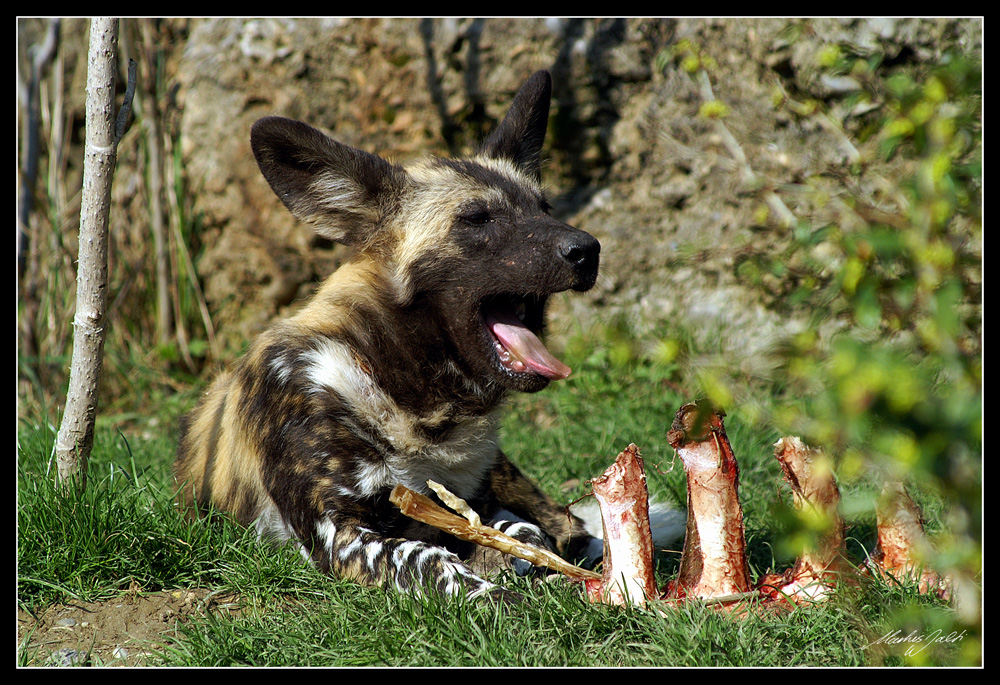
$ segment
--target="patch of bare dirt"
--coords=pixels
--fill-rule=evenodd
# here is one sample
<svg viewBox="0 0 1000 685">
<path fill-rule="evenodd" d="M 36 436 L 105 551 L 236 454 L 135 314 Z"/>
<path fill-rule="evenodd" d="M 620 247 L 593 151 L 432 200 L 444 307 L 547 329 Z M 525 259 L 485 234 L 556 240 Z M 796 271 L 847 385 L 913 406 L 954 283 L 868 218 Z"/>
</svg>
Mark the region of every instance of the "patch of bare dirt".
<svg viewBox="0 0 1000 685">
<path fill-rule="evenodd" d="M 135 586 L 119 597 L 101 602 L 72 602 L 52 605 L 34 614 L 19 608 L 17 618 L 17 651 L 27 655 L 26 663 L 30 666 L 136 666 L 155 665 L 166 644 L 172 640 L 178 624 L 193 617 L 206 615 L 207 610 L 236 612 L 240 608 L 232 594 L 217 594 L 207 589 L 177 590 L 146 592 Z"/>
</svg>

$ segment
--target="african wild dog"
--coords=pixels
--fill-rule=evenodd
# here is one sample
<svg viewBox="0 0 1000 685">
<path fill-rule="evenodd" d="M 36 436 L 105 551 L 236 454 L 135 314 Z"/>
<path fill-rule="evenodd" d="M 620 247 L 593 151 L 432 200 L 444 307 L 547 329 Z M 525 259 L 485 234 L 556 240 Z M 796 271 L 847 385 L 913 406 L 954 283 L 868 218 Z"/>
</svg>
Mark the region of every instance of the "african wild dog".
<svg viewBox="0 0 1000 685">
<path fill-rule="evenodd" d="M 262 174 L 291 213 L 327 238 L 356 247 L 356 254 L 324 282 L 303 310 L 262 334 L 230 371 L 218 378 L 185 422 L 176 468 L 182 499 L 204 511 L 210 507 L 227 512 L 265 537 L 292 541 L 318 567 L 337 576 L 412 591 L 483 594 L 496 587 L 482 576 L 505 562 L 523 574 L 528 569 L 403 517 L 387 498 L 395 483 L 428 494 L 427 479 L 435 479 L 463 498 L 495 526 L 522 539 L 549 544 L 572 559 L 596 548 L 583 525 L 528 481 L 498 448 L 497 429 L 502 402 L 509 391 L 535 392 L 571 373 L 540 341 L 548 297 L 563 290 L 587 291 L 597 278 L 600 244 L 592 236 L 552 218 L 540 184 L 540 152 L 547 123 L 552 79 L 545 71 L 534 74 L 518 92 L 506 117 L 471 159 L 425 161 L 407 169 L 333 140 L 303 123 L 276 117 L 261 118 L 252 128 L 251 145 Z"/>
</svg>

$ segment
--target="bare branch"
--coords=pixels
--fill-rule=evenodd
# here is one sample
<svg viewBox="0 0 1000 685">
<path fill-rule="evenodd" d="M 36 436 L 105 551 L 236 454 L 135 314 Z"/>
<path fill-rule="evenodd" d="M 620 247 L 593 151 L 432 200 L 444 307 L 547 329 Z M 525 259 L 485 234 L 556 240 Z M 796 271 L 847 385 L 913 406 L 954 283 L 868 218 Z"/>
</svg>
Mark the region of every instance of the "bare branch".
<svg viewBox="0 0 1000 685">
<path fill-rule="evenodd" d="M 29 72 L 26 83 L 18 82 L 18 90 L 25 111 L 26 123 L 24 130 L 23 153 L 21 164 L 20 192 L 18 214 L 17 252 L 18 258 L 18 274 L 23 276 L 29 243 L 28 227 L 33 204 L 35 180 L 37 174 L 39 151 L 39 88 L 43 73 L 55 55 L 59 42 L 61 20 L 52 18 L 49 23 L 44 42 L 40 45 L 32 47 L 29 51 Z"/>
<path fill-rule="evenodd" d="M 135 60 L 129 59 L 127 83 L 123 103 L 115 123 L 115 130 L 114 143 L 117 147 L 127 129 L 127 124 L 133 101 L 137 77 L 137 64 Z"/>
<path fill-rule="evenodd" d="M 82 193 L 73 352 L 66 406 L 55 445 L 55 452 L 60 479 L 66 482 L 75 476 L 80 487 L 85 487 L 89 455 L 92 448 L 105 336 L 108 282 L 108 227 L 112 184 L 119 138 L 115 134 L 114 113 L 118 28 L 118 20 L 111 18 L 92 19 L 88 63 L 84 176 Z M 134 92 L 134 68 L 130 67 L 130 90 Z M 127 108 L 131 107 L 131 96 L 127 95 Z"/>
</svg>

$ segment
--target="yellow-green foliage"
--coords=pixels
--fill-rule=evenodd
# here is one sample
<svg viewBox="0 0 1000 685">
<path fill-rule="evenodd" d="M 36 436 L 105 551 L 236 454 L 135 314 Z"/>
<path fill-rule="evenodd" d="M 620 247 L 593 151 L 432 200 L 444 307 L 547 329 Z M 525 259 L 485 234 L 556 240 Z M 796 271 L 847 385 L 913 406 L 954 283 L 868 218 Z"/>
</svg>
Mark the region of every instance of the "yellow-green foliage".
<svg viewBox="0 0 1000 685">
<path fill-rule="evenodd" d="M 829 337 L 811 332 L 799 337 L 788 351 L 788 400 L 777 413 L 780 426 L 837 456 L 839 477 L 902 480 L 944 502 L 944 531 L 934 538 L 938 553 L 932 564 L 958 577 L 959 625 L 976 626 L 978 593 L 968 589 L 981 578 L 982 450 L 981 96 L 980 67 L 964 57 L 949 54 L 937 69 L 921 78 L 899 73 L 885 80 L 884 114 L 872 139 L 883 157 L 901 156 L 913 172 L 899 180 L 903 211 L 872 213 L 859 223 L 856 216 L 819 228 L 799 226 L 801 256 L 815 254 L 809 249 L 823 240 L 825 259 L 806 259 L 821 286 L 800 294 L 801 300 L 815 308 L 817 328 L 837 320 L 840 332 Z M 836 264 L 831 278 L 819 276 Z"/>
<path fill-rule="evenodd" d="M 877 140 L 881 155 L 903 155 L 912 160 L 913 176 L 900 180 L 906 212 L 824 227 L 825 260 L 810 263 L 817 274 L 832 263 L 840 266 L 826 288 L 817 289 L 809 298 L 816 308 L 842 320 L 847 327 L 830 343 L 819 336 L 803 336 L 792 350 L 792 394 L 809 400 L 794 403 L 785 418 L 792 424 L 805 425 L 816 441 L 843 453 L 856 454 L 878 463 L 890 476 L 926 478 L 948 491 L 979 487 L 962 475 L 979 471 L 981 421 L 981 272 L 977 254 L 980 240 L 981 131 L 979 66 L 963 57 L 949 54 L 941 66 L 921 80 L 901 73 L 886 80 L 885 113 Z M 803 230 L 802 249 L 816 236 Z"/>
</svg>

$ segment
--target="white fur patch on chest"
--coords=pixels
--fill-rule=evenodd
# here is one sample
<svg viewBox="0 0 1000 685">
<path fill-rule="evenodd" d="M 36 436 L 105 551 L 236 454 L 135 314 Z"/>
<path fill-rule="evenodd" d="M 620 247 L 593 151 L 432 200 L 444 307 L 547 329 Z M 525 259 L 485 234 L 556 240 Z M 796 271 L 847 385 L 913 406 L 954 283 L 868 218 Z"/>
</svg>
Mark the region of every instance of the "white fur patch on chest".
<svg viewBox="0 0 1000 685">
<path fill-rule="evenodd" d="M 377 437 L 392 446 L 392 453 L 379 463 L 360 461 L 355 473 L 360 495 L 367 496 L 399 483 L 419 492 L 427 493 L 426 480 L 431 479 L 443 484 L 461 497 L 471 497 L 498 455 L 498 437 L 499 409 L 484 416 L 466 418 L 455 426 L 444 440 L 429 440 L 424 430 L 448 421 L 450 407 L 444 406 L 418 416 L 401 409 L 364 369 L 349 346 L 339 341 L 327 339 L 302 355 L 307 376 L 314 392 L 333 391 L 351 408 L 354 415 L 363 419 L 377 430 Z"/>
</svg>

